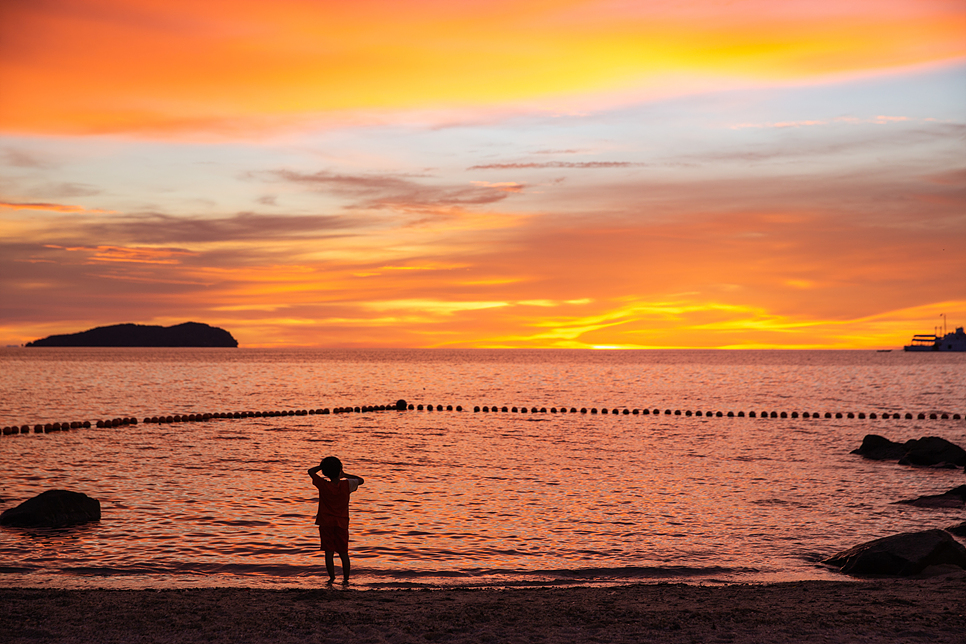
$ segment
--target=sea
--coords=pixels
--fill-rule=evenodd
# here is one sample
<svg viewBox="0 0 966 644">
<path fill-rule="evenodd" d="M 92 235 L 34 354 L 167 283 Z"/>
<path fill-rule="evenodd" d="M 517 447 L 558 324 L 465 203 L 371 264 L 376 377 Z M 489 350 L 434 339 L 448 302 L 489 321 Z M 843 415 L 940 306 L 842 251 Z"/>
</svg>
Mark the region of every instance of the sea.
<svg viewBox="0 0 966 644">
<path fill-rule="evenodd" d="M 327 580 L 314 519 L 318 498 L 306 470 L 331 454 L 366 482 L 351 497 L 352 588 L 486 587 L 550 586 L 676 582 L 708 584 L 845 579 L 820 561 L 839 551 L 889 534 L 955 525 L 966 519 L 964 510 L 920 508 L 895 502 L 946 491 L 965 482 L 963 469 L 913 468 L 851 455 L 868 433 L 899 441 L 936 435 L 966 447 L 966 399 L 966 354 L 859 351 L 675 350 L 635 351 L 530 350 L 0 348 L 0 426 L 134 417 L 139 424 L 0 436 L 0 511 L 50 489 L 76 490 L 100 500 L 101 521 L 62 529 L 0 528 L 0 586 L 65 588 L 320 587 Z M 259 411 L 259 416 L 166 423 L 144 423 L 150 417 Z M 401 399 L 413 410 L 382 409 Z"/>
</svg>

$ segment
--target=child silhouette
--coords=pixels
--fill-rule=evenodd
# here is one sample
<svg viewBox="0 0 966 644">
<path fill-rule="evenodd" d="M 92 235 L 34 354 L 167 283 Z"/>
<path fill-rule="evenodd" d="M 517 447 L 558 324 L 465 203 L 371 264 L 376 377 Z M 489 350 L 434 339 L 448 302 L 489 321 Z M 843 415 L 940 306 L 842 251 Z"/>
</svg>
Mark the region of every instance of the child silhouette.
<svg viewBox="0 0 966 644">
<path fill-rule="evenodd" d="M 316 523 L 319 527 L 320 541 L 320 549 L 325 551 L 326 568 L 329 576 L 329 584 L 335 582 L 334 553 L 338 552 L 342 563 L 343 584 L 349 584 L 350 566 L 348 551 L 349 495 L 365 482 L 362 477 L 345 473 L 341 462 L 337 457 L 330 456 L 323 459 L 320 465 L 309 469 L 308 473 L 319 492 L 319 502 Z M 326 478 L 317 475 L 320 470 Z"/>
</svg>

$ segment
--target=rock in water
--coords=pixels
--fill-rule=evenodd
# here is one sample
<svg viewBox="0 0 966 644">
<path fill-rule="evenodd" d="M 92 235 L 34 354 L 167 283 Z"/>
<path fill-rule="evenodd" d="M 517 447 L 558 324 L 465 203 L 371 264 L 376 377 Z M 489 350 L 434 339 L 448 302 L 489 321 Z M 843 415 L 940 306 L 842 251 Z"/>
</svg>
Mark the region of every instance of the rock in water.
<svg viewBox="0 0 966 644">
<path fill-rule="evenodd" d="M 852 451 L 851 454 L 856 454 L 872 460 L 899 460 L 906 454 L 906 450 L 903 444 L 894 442 L 880 435 L 867 435 L 863 438 L 862 445 L 857 449 Z"/>
<path fill-rule="evenodd" d="M 62 527 L 100 520 L 100 505 L 99 501 L 82 493 L 57 489 L 46 491 L 0 514 L 0 525 L 18 527 Z"/>
<path fill-rule="evenodd" d="M 937 437 L 924 437 L 907 441 L 903 443 L 897 443 L 878 435 L 866 435 L 863 440 L 862 445 L 850 453 L 859 455 L 872 460 L 894 460 L 903 465 L 928 466 L 942 466 L 949 467 L 966 465 L 966 450 L 944 439 Z"/>
<path fill-rule="evenodd" d="M 919 507 L 948 508 L 966 508 L 966 485 L 961 485 L 942 494 L 934 495 L 922 496 L 912 500 L 906 500 L 895 502 L 898 504 L 907 504 Z"/>
<path fill-rule="evenodd" d="M 906 465 L 929 466 L 966 466 L 966 450 L 944 439 L 937 437 L 924 437 L 917 440 L 911 440 L 906 443 L 907 453 L 899 460 L 899 464 Z"/>
<path fill-rule="evenodd" d="M 873 575 L 906 576 L 917 575 L 930 566 L 955 566 L 966 569 L 966 548 L 945 531 L 937 529 L 927 531 L 895 535 L 868 542 L 839 553 L 822 563 L 841 568 L 842 572 L 854 575 Z"/>
</svg>

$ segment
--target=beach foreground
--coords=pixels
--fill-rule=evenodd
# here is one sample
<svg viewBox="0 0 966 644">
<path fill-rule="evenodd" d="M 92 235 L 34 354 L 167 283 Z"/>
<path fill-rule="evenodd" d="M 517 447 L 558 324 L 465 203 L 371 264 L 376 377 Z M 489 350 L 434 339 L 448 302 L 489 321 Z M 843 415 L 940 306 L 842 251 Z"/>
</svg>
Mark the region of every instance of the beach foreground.
<svg viewBox="0 0 966 644">
<path fill-rule="evenodd" d="M 814 581 L 759 585 L 704 586 L 671 584 L 584 588 L 397 590 L 267 590 L 228 588 L 169 590 L 94 590 L 0 589 L 0 631 L 8 644 L 47 642 L 353 642 L 598 642 L 935 642 L 966 643 L 966 575 L 926 579 L 826 582 Z"/>
</svg>

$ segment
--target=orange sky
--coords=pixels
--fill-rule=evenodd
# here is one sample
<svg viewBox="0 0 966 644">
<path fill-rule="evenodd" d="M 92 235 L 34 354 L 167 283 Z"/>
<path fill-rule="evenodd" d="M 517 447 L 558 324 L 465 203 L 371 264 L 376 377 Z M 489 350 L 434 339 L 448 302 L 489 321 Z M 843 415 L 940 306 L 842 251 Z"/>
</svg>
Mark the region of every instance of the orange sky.
<svg viewBox="0 0 966 644">
<path fill-rule="evenodd" d="M 50 334 L 121 322 L 168 324 L 194 319 L 225 327 L 246 346 L 895 347 L 941 323 L 966 324 L 966 143 L 966 6 L 954 1 L 728 2 L 527 1 L 523 2 L 206 2 L 17 0 L 0 5 L 0 344 L 18 344 Z"/>
</svg>

